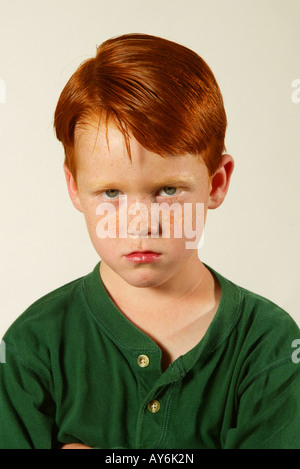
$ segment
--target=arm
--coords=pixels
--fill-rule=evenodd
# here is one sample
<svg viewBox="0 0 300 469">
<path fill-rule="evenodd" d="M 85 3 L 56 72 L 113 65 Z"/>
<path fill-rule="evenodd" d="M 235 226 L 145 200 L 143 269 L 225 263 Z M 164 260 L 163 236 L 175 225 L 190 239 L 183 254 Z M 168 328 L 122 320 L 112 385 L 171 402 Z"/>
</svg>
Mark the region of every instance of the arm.
<svg viewBox="0 0 300 469">
<path fill-rule="evenodd" d="M 291 357 L 287 358 L 267 366 L 253 377 L 245 380 L 241 383 L 239 394 L 239 402 L 235 428 L 230 429 L 226 437 L 225 448 L 248 449 L 300 449 L 300 432 L 299 428 L 300 416 L 300 365 L 293 363 Z"/>
<path fill-rule="evenodd" d="M 48 449 L 52 448 L 56 433 L 55 422 L 55 404 L 51 395 L 50 388 L 51 386 L 49 377 L 34 369 L 17 354 L 15 350 L 6 341 L 6 362 L 0 364 L 0 448 L 5 449 Z"/>
</svg>

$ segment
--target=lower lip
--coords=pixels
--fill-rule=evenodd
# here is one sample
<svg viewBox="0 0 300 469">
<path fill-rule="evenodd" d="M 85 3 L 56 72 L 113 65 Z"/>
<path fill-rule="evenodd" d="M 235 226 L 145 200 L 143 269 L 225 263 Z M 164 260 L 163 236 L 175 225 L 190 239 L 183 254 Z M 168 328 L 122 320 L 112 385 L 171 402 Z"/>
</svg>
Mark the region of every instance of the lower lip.
<svg viewBox="0 0 300 469">
<path fill-rule="evenodd" d="M 137 263 L 151 263 L 156 261 L 160 258 L 161 254 L 151 252 L 147 252 L 143 253 L 135 252 L 137 253 L 132 253 L 124 257 L 130 261 L 130 262 Z"/>
</svg>

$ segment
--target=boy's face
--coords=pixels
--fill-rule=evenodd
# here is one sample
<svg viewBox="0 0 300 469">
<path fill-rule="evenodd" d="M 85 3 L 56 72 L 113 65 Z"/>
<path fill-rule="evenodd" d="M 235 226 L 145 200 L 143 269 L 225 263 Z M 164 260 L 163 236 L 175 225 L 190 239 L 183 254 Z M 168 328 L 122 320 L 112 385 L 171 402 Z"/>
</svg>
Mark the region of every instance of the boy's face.
<svg viewBox="0 0 300 469">
<path fill-rule="evenodd" d="M 65 168 L 69 192 L 75 207 L 83 212 L 91 240 L 103 263 L 128 283 L 137 287 L 154 287 L 163 284 L 179 272 L 192 266 L 198 255 L 197 248 L 186 250 L 186 243 L 192 240 L 186 237 L 184 223 L 193 224 L 189 227 L 202 232 L 206 212 L 210 202 L 211 183 L 207 168 L 201 159 L 192 155 L 172 156 L 164 158 L 147 150 L 131 136 L 131 162 L 127 153 L 123 136 L 114 125 L 108 125 L 109 149 L 107 144 L 105 127 L 91 121 L 89 125 L 75 131 L 76 182 Z M 177 215 L 171 212 L 170 236 L 162 237 L 162 219 L 158 222 L 151 214 L 152 203 L 160 204 L 164 202 L 168 208 L 173 203 L 177 204 Z M 109 237 L 103 238 L 99 233 L 109 226 L 115 226 L 117 236 L 112 235 L 112 231 Z M 192 219 L 184 216 L 184 204 L 193 206 Z M 203 208 L 200 226 L 196 219 L 196 202 Z M 119 238 L 121 220 L 123 224 L 126 219 L 126 235 Z M 143 212 L 131 212 L 137 202 L 143 204 Z M 175 226 L 182 225 L 182 236 L 174 237 Z M 141 254 L 129 255 L 138 251 L 150 251 L 158 254 L 147 256 Z M 110 212 L 105 212 L 105 204 L 109 203 L 112 208 Z M 182 222 L 176 216 L 182 212 Z M 166 219 L 169 219 L 169 212 L 165 211 Z M 141 223 L 136 223 L 139 215 Z M 109 225 L 111 219 L 115 224 Z M 107 224 L 100 223 L 105 219 Z"/>
</svg>

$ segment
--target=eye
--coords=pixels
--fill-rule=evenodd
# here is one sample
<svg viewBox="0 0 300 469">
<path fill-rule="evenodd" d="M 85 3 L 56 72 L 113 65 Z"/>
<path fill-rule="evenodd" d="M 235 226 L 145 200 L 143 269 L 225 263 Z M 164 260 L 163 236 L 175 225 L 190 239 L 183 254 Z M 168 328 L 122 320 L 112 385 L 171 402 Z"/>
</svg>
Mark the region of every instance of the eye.
<svg viewBox="0 0 300 469">
<path fill-rule="evenodd" d="M 113 199 L 117 198 L 117 195 L 118 197 L 120 191 L 118 190 L 112 189 L 108 189 L 110 190 L 107 190 L 102 193 L 103 197 L 109 199 Z"/>
<path fill-rule="evenodd" d="M 164 195 L 171 196 L 172 196 L 176 194 L 178 190 L 176 187 L 170 186 L 164 186 L 159 193 L 159 195 L 166 196 Z"/>
</svg>

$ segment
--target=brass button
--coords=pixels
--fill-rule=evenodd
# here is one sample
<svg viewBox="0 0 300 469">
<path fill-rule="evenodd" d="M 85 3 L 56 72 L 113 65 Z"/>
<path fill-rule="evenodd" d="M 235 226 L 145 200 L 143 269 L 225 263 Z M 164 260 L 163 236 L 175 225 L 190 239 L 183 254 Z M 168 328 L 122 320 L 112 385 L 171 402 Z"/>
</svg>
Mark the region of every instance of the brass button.
<svg viewBox="0 0 300 469">
<path fill-rule="evenodd" d="M 155 413 L 159 411 L 160 409 L 160 404 L 158 400 L 153 400 L 149 402 L 147 406 L 148 410 L 152 413 Z"/>
<path fill-rule="evenodd" d="M 148 366 L 150 361 L 148 356 L 143 354 L 138 357 L 137 362 L 140 367 L 144 368 Z"/>
</svg>

